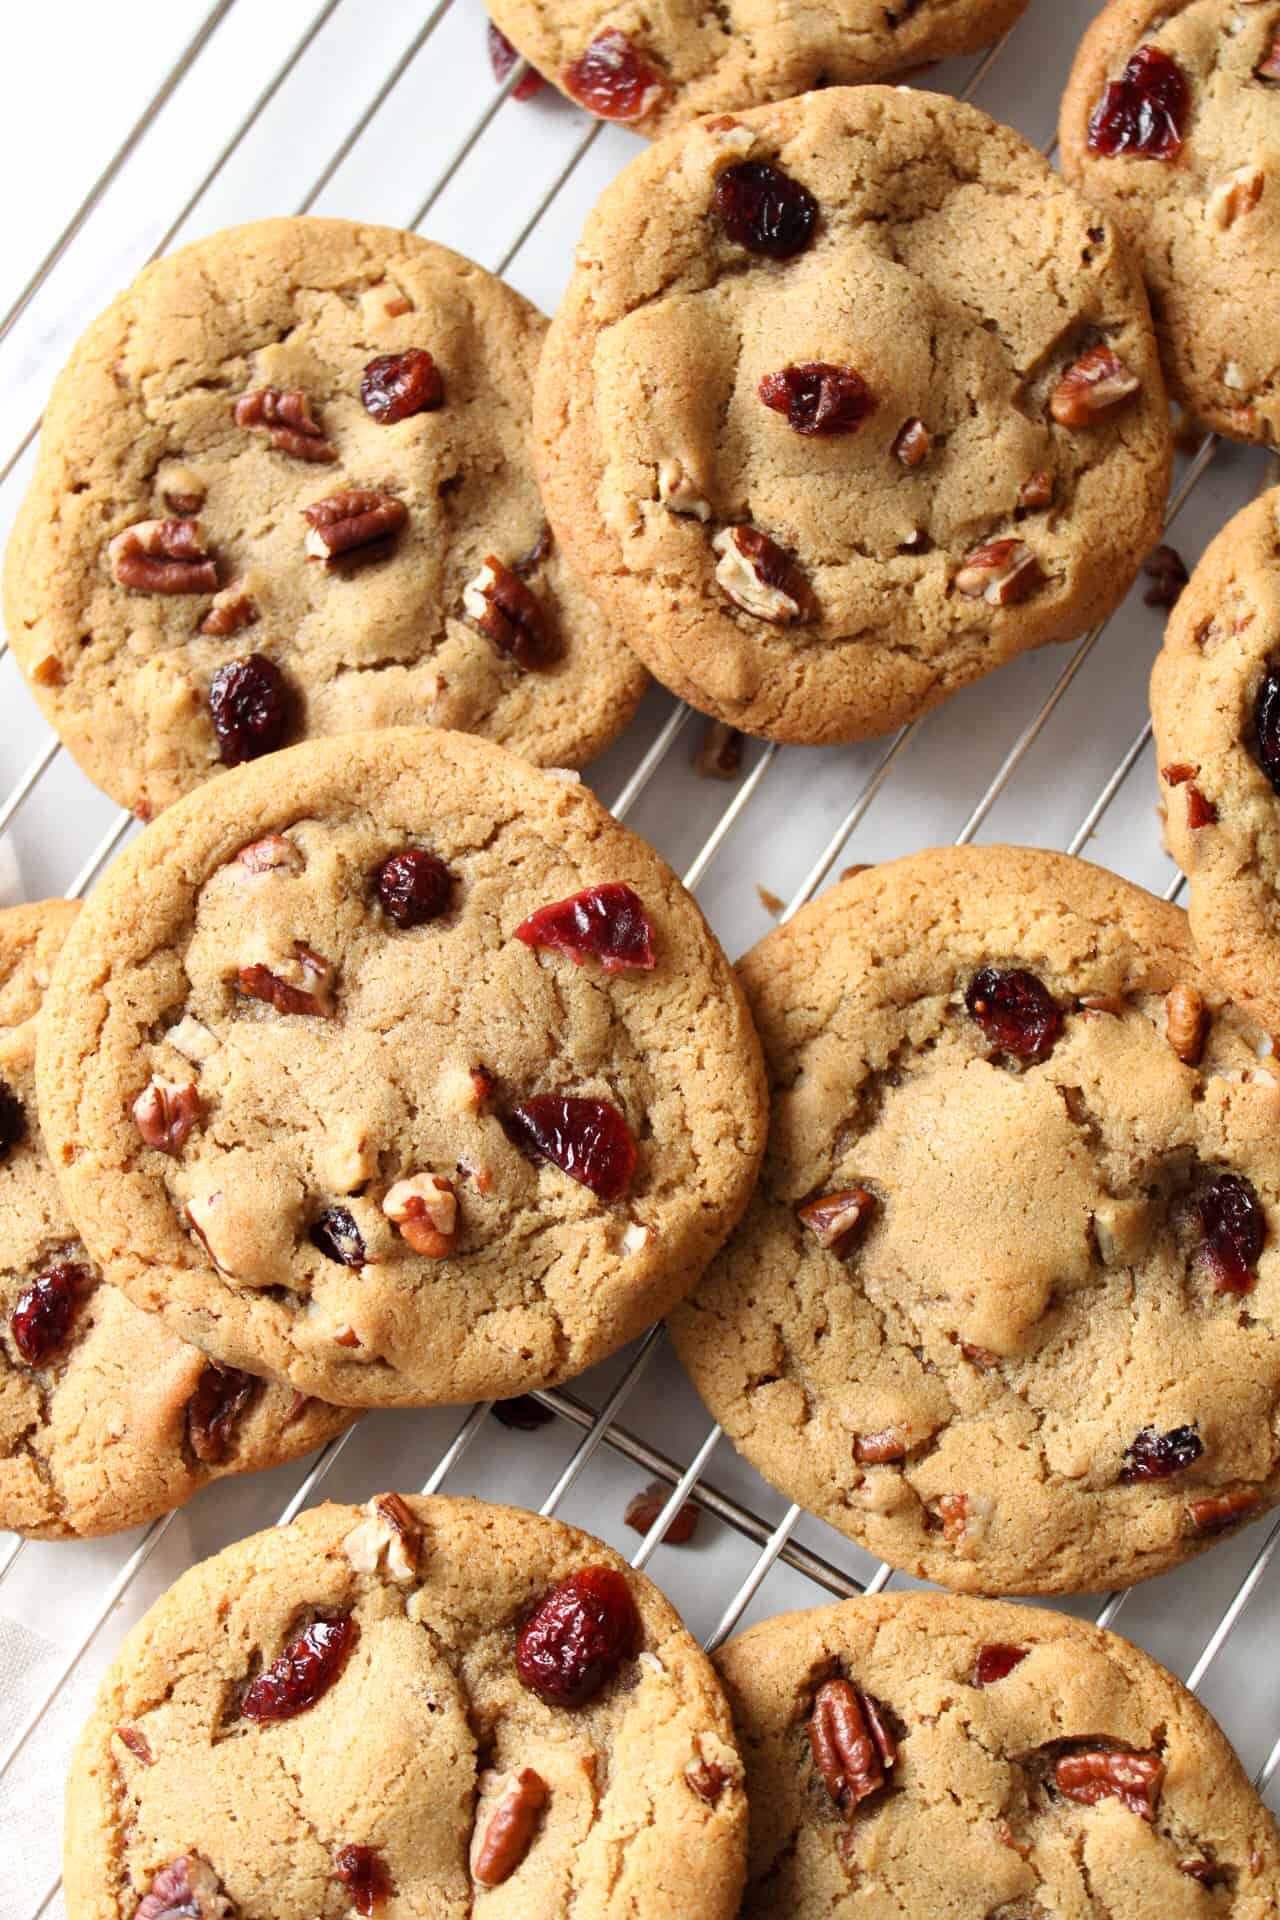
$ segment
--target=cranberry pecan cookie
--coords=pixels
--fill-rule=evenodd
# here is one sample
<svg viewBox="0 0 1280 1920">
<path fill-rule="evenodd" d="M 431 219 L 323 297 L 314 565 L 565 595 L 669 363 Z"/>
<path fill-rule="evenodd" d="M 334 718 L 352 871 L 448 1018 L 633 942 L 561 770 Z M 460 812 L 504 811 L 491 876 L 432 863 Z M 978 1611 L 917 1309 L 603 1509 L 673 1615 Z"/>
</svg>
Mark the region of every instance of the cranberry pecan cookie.
<svg viewBox="0 0 1280 1920">
<path fill-rule="evenodd" d="M 826 84 L 863 84 L 990 44 L 1014 24 L 1027 0 L 908 0 L 894 8 L 875 0 L 835 0 L 835 4 L 780 8 L 771 0 L 731 0 L 708 8 L 701 0 L 670 0 L 659 10 L 614 0 L 489 0 L 491 16 L 532 65 L 588 111 L 654 137 L 700 114 L 790 97 Z"/>
<path fill-rule="evenodd" d="M 1166 377 L 1173 395 L 1203 423 L 1232 438 L 1274 444 L 1280 434 L 1280 355 L 1268 320 L 1280 260 L 1280 18 L 1274 7 L 1245 0 L 1112 0 L 1096 17 L 1079 49 L 1062 105 L 1060 132 L 1062 170 L 1130 239 L 1147 279 Z"/>
<path fill-rule="evenodd" d="M 1122 242 L 1019 136 L 952 100 L 899 88 L 833 89 L 731 118 L 703 120 L 635 158 L 596 206 L 540 366 L 534 403 L 538 453 L 551 523 L 618 630 L 666 685 L 729 724 L 777 739 L 812 742 L 858 738 L 895 727 L 1026 648 L 1076 635 L 1115 606 L 1158 533 L 1170 458 L 1168 414 L 1145 297 Z"/>
<path fill-rule="evenodd" d="M 351 1416 L 240 1372 L 219 1368 L 101 1281 L 61 1202 L 44 1144 L 35 1101 L 35 1046 L 42 998 L 55 957 L 79 908 L 74 902 L 52 901 L 0 911 L 0 1237 L 5 1253 L 0 1275 L 0 1527 L 37 1537 L 85 1537 L 130 1528 L 182 1503 L 209 1480 L 293 1459 L 343 1430 Z"/>
<path fill-rule="evenodd" d="M 693 1284 L 743 1210 L 762 1152 L 767 1117 L 760 1053 L 739 987 L 698 909 L 663 862 L 579 785 L 469 736 L 399 729 L 310 743 L 237 772 L 171 810 L 118 859 L 73 929 L 52 986 L 40 1049 L 41 1104 L 59 1173 L 93 1256 L 133 1299 L 227 1365 L 251 1367 L 342 1404 L 409 1404 L 510 1396 L 581 1372 L 658 1318 Z"/>
<path fill-rule="evenodd" d="M 107 1676 L 74 1763 L 68 1795 L 65 1874 L 68 1920 L 158 1920 L 163 1913 L 301 1920 L 375 1911 L 387 1920 L 466 1920 L 472 1913 L 530 1920 L 732 1920 L 743 1884 L 747 1808 L 729 1714 L 712 1668 L 656 1588 L 588 1534 L 508 1507 L 382 1494 L 362 1508 L 329 1505 L 233 1546 L 185 1575 L 131 1633 Z"/>
<path fill-rule="evenodd" d="M 1257 498 L 1234 517 L 1207 548 L 1171 616 L 1151 680 L 1153 726 L 1169 848 L 1189 879 L 1189 922 L 1206 968 L 1275 1035 L 1280 1027 L 1280 489 Z"/>
<path fill-rule="evenodd" d="M 834 888 L 752 949 L 739 971 L 761 1034 L 774 1097 L 770 1139 L 760 1184 L 740 1230 L 672 1322 L 678 1352 L 711 1410 L 750 1461 L 789 1495 L 896 1567 L 964 1591 L 1050 1593 L 1124 1584 L 1177 1564 L 1280 1499 L 1280 1079 L 1260 1057 L 1271 1042 L 1203 976 L 1181 911 L 1088 864 L 1046 852 L 993 847 L 927 852 L 866 870 Z"/>
<path fill-rule="evenodd" d="M 474 263 L 410 233 L 334 220 L 292 217 L 226 230 L 153 264 L 89 329 L 57 382 L 45 419 L 39 462 L 7 554 L 4 611 L 13 648 L 48 718 L 93 780 L 146 818 L 220 769 L 306 737 L 404 723 L 485 733 L 542 764 L 581 765 L 611 740 L 635 711 L 644 676 L 578 585 L 547 534 L 529 453 L 531 381 L 547 323 L 529 304 Z"/>
<path fill-rule="evenodd" d="M 1105 1914 L 1132 1920 L 1267 1920 L 1280 1898 L 1280 1836 L 1219 1727 L 1171 1673 L 1124 1639 L 1057 1612 L 941 1595 L 903 1594 L 856 1600 L 766 1620 L 730 1642 L 716 1658 L 737 1724 L 751 1809 L 748 1884 L 741 1920 L 836 1920 L 855 1912 L 984 1920 Z"/>
</svg>

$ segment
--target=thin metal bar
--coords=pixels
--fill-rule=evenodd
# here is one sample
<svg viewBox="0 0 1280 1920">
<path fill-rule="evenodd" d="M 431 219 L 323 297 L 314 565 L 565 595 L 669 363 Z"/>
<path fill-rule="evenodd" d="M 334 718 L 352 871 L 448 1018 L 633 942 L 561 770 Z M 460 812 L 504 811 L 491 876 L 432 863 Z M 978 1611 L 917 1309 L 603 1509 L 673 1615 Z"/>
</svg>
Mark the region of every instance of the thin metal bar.
<svg viewBox="0 0 1280 1920">
<path fill-rule="evenodd" d="M 776 743 L 770 743 L 749 774 L 740 784 L 717 824 L 684 876 L 684 886 L 694 892 L 781 750 Z"/>
<path fill-rule="evenodd" d="M 794 1502 L 773 1530 L 745 1579 L 724 1610 L 716 1626 L 703 1642 L 707 1652 L 714 1651 L 728 1636 L 789 1541 L 790 1537 L 804 1510 Z"/>
<path fill-rule="evenodd" d="M 783 918 L 788 919 L 811 898 L 835 864 L 907 747 L 917 734 L 919 723 L 914 722 L 900 730 L 891 743 L 788 905 Z"/>
<path fill-rule="evenodd" d="M 691 719 L 693 710 L 681 702 L 672 712 L 613 803 L 611 810 L 616 820 L 622 820 L 643 792 L 670 748 Z"/>
<path fill-rule="evenodd" d="M 585 156 L 603 131 L 605 122 L 596 120 L 590 127 L 573 151 L 534 212 L 526 221 L 514 240 L 502 256 L 496 269 L 498 276 L 505 276 L 511 264 Z"/>
<path fill-rule="evenodd" d="M 662 1542 L 671 1523 L 683 1507 L 723 1434 L 722 1428 L 717 1423 L 710 1431 L 654 1520 L 632 1558 L 631 1565 L 637 1571 L 643 1570 L 652 1554 Z"/>
<path fill-rule="evenodd" d="M 27 1544 L 26 1540 L 22 1536 L 14 1535 L 5 1549 L 3 1559 L 0 1563 L 0 1583 L 8 1576 Z"/>
<path fill-rule="evenodd" d="M 615 1415 L 627 1397 L 665 1334 L 665 1328 L 659 1322 L 645 1334 L 628 1368 L 568 1461 L 539 1510 L 544 1517 L 551 1515 L 594 1455 Z"/>
<path fill-rule="evenodd" d="M 1069 854 L 1076 856 L 1081 854 L 1099 823 L 1140 758 L 1152 736 L 1152 723 L 1148 717 L 1139 733 L 1097 798 L 1066 848 Z"/>
<path fill-rule="evenodd" d="M 528 71 L 524 61 L 517 61 L 468 132 L 458 144 L 432 188 L 408 224 L 409 230 L 417 230 L 451 183 L 497 114 Z"/>
<path fill-rule="evenodd" d="M 117 848 L 131 827 L 136 824 L 134 815 L 122 809 L 114 823 L 74 880 L 68 890 L 69 897 L 80 897 L 85 893 L 95 877 Z"/>
<path fill-rule="evenodd" d="M 1254 1596 L 1270 1565 L 1280 1541 L 1280 1518 L 1270 1528 L 1260 1549 L 1185 1682 L 1190 1691 L 1196 1693 L 1227 1639 Z"/>
<path fill-rule="evenodd" d="M 472 1405 L 450 1444 L 441 1455 L 421 1489 L 421 1493 L 425 1498 L 434 1495 L 474 1440 L 492 1406 L 492 1401 L 483 1401 Z"/>
<path fill-rule="evenodd" d="M 0 807 L 0 835 L 7 829 L 61 749 L 61 741 L 55 736 L 49 740 Z"/>
</svg>

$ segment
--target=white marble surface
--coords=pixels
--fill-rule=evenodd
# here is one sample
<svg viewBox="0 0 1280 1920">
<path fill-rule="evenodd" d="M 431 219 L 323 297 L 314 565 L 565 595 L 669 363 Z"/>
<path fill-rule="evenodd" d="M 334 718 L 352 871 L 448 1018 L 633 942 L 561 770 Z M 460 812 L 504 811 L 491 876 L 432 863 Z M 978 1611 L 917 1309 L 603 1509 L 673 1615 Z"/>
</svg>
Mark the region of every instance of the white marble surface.
<svg viewBox="0 0 1280 1920">
<path fill-rule="evenodd" d="M 0 464 L 33 429 L 52 375 L 83 323 L 172 234 L 183 240 L 232 221 L 297 209 L 412 223 L 450 158 L 493 100 L 479 0 L 453 0 L 354 142 L 347 139 L 430 16 L 424 0 L 241 0 L 219 8 L 150 0 L 46 0 L 44 7 L 8 7 L 0 90 L 0 177 L 6 182 L 0 316 L 17 297 L 201 24 L 219 16 L 207 44 L 0 345 Z M 1161 625 L 1136 592 L 1085 661 L 986 812 L 977 837 L 1066 846 L 1145 723 L 1145 682 Z M 874 860 L 955 837 L 997 779 L 1012 745 L 1036 719 L 1073 653 L 1057 648 L 1015 663 L 928 719 L 898 756 L 839 861 Z M 729 950 L 739 952 L 770 924 L 756 885 L 789 899 L 881 760 L 885 742 L 852 749 L 777 754 L 699 884 L 699 896 Z M 589 129 L 560 99 L 503 105 L 421 221 L 423 231 L 497 267 L 522 235 Z M 60 753 L 8 831 L 3 898 L 36 897 L 68 888 L 118 816 Z M 216 1487 L 176 1518 L 89 1650 L 82 1676 L 97 1672 L 128 1623 L 192 1560 L 277 1517 L 301 1480 L 296 1469 Z M 0 1613 L 73 1651 L 139 1540 L 137 1536 L 82 1547 L 30 1546 L 0 1585 Z M 1188 1568 L 1133 1592 L 1118 1624 L 1182 1674 L 1190 1670 L 1266 1535 L 1257 1527 Z M 15 1762 L 0 1801 L 0 1920 L 24 1920 L 56 1873 L 58 1812 L 50 1796 L 73 1715 L 52 1715 L 53 1738 L 35 1738 Z M 1092 10 L 1085 0 L 1037 0 L 978 90 L 977 102 L 1042 145 L 1049 141 L 1071 49 Z M 1269 1653 L 1280 1600 L 1280 1574 L 1269 1580 L 1210 1672 L 1202 1692 L 1254 1767 L 1280 1730 L 1280 1675 Z M 635 145 L 628 134 L 602 129 L 515 252 L 509 277 L 544 307 L 556 302 L 585 211 Z M 329 1473 L 324 1491 L 340 1498 L 423 1482 L 460 1426 L 462 1410 L 370 1418 Z M 539 1506 L 579 1437 L 566 1423 L 516 1441 L 487 1419 L 444 1487 Z M 697 857 L 732 792 L 689 772 L 696 723 L 676 744 L 629 819 L 682 869 Z M 755 1546 L 727 1525 L 706 1522 L 693 1549 L 658 1549 L 650 1569 L 699 1633 L 708 1633 L 754 1560 Z M 1150 751 L 1143 753 L 1087 846 L 1091 856 L 1161 891 L 1174 876 L 1159 842 Z M 659 1351 L 626 1404 L 621 1423 L 685 1463 L 706 1436 L 708 1420 L 673 1363 Z M 1261 456 L 1219 450 L 1171 536 L 1189 562 L 1263 478 Z M 558 1509 L 629 1551 L 621 1511 L 646 1474 L 603 1446 Z M 9 791 L 50 739 L 10 660 L 0 660 L 0 794 Z M 635 727 L 591 777 L 602 797 L 615 798 L 671 706 L 655 692 Z M 785 1505 L 722 1445 L 707 1477 L 773 1523 Z M 781 1565 L 766 1578 L 746 1617 L 818 1601 L 822 1591 Z M 795 1538 L 860 1579 L 875 1571 L 863 1554 L 816 1522 L 802 1521 Z M 0 537 L 5 533 L 31 465 L 28 450 L 0 487 Z M 598 1405 L 627 1367 L 626 1355 L 574 1388 Z M 324 21 L 263 110 L 235 137 L 300 39 Z M 940 69 L 933 84 L 962 88 L 977 63 Z"/>
</svg>

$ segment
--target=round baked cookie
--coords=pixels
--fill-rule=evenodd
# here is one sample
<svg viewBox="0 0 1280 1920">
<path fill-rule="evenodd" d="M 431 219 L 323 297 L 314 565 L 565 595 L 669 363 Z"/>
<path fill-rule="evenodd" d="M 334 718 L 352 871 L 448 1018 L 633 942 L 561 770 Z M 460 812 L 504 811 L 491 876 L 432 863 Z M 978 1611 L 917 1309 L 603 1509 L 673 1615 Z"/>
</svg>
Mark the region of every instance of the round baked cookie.
<svg viewBox="0 0 1280 1920">
<path fill-rule="evenodd" d="M 226 765 L 307 737 L 400 723 L 484 733 L 541 764 L 583 765 L 622 729 L 638 704 L 645 678 L 548 539 L 529 452 L 531 381 L 547 323 L 524 299 L 471 261 L 407 232 L 334 220 L 289 217 L 225 230 L 154 264 L 87 330 L 57 382 L 45 417 L 38 464 L 6 555 L 4 602 L 10 643 L 48 718 L 92 780 L 146 818 Z"/>
<path fill-rule="evenodd" d="M 623 0 L 490 0 L 493 20 L 539 72 L 586 109 L 654 137 L 700 114 L 790 97 L 828 84 L 863 84 L 988 45 L 1014 25 L 1027 0 L 910 0 L 895 10 L 872 0 L 836 0 L 836 4 L 778 8 L 773 0 L 733 0 L 708 8 L 696 0 L 671 0 L 658 11 Z"/>
<path fill-rule="evenodd" d="M 540 365 L 534 406 L 538 455 L 551 524 L 613 623 L 660 679 L 695 705 L 746 731 L 803 743 L 855 739 L 894 728 L 1026 648 L 1078 634 L 1117 604 L 1158 532 L 1171 455 L 1167 406 L 1141 281 L 1111 229 L 1018 135 L 953 100 L 907 89 L 836 89 L 691 126 L 634 159 L 596 205 Z"/>
<path fill-rule="evenodd" d="M 41 1004 L 52 965 L 79 907 L 75 902 L 51 901 L 0 911 L 0 1233 L 5 1253 L 0 1275 L 0 1527 L 41 1538 L 97 1536 L 134 1526 L 180 1505 L 210 1480 L 291 1460 L 344 1430 L 352 1416 L 241 1372 L 221 1370 L 101 1281 L 63 1206 L 42 1137 L 35 1098 L 35 1046 Z"/>
<path fill-rule="evenodd" d="M 413 1404 L 508 1396 L 575 1375 L 657 1320 L 692 1285 L 743 1211 L 762 1153 L 767 1113 L 760 1053 L 739 987 L 699 910 L 664 863 L 579 785 L 468 736 L 401 729 L 311 743 L 242 770 L 163 815 L 112 867 L 71 934 L 50 993 L 39 1058 L 42 1112 L 67 1198 L 101 1267 L 141 1306 L 230 1366 L 246 1365 L 342 1404 Z"/>
<path fill-rule="evenodd" d="M 1209 1914 L 1256 1920 L 1275 1915 L 1280 1891 L 1280 1836 L 1219 1727 L 1175 1677 L 1127 1640 L 1057 1612 L 941 1595 L 901 1594 L 847 1602 L 766 1620 L 730 1642 L 716 1658 L 737 1725 L 751 1811 L 748 1886 L 741 1920 L 842 1920 L 856 1912 L 937 1916 L 939 1920 L 1031 1920 L 1031 1916 L 1113 1914 L 1132 1920 L 1197 1920 Z"/>
<path fill-rule="evenodd" d="M 1133 245 L 1146 277 L 1167 380 L 1174 397 L 1205 425 L 1238 440 L 1274 443 L 1280 433 L 1280 354 L 1268 323 L 1274 285 L 1280 270 L 1280 25 L 1271 7 L 1225 0 L 1114 0 L 1099 12 L 1080 46 L 1063 101 L 1059 128 L 1064 174 L 1111 215 Z"/>
<path fill-rule="evenodd" d="M 131 1633 L 107 1676 L 74 1760 L 67 1805 L 65 1872 L 68 1920 L 148 1920 L 170 1912 L 296 1920 L 376 1911 L 386 1920 L 465 1920 L 474 1913 L 529 1920 L 732 1920 L 743 1884 L 747 1810 L 730 1717 L 712 1668 L 659 1591 L 589 1534 L 509 1507 L 382 1494 L 362 1508 L 329 1504 L 233 1546 L 186 1574 Z"/>
<path fill-rule="evenodd" d="M 749 952 L 739 970 L 764 1045 L 774 1107 L 762 1179 L 740 1230 L 672 1323 L 679 1356 L 726 1433 L 766 1478 L 895 1567 L 964 1591 L 1050 1593 L 1124 1584 L 1174 1565 L 1280 1498 L 1280 1255 L 1273 1229 L 1280 1201 L 1280 1080 L 1258 1057 L 1271 1043 L 1202 976 L 1181 911 L 1090 865 L 1046 852 L 988 847 L 926 852 L 865 871 L 832 889 Z"/>
<path fill-rule="evenodd" d="M 1274 1033 L 1280 1032 L 1280 682 L 1280 489 L 1258 497 L 1234 517 L 1207 548 L 1170 617 L 1151 680 L 1152 717 L 1169 848 L 1189 879 L 1189 918 L 1205 966 Z"/>
</svg>

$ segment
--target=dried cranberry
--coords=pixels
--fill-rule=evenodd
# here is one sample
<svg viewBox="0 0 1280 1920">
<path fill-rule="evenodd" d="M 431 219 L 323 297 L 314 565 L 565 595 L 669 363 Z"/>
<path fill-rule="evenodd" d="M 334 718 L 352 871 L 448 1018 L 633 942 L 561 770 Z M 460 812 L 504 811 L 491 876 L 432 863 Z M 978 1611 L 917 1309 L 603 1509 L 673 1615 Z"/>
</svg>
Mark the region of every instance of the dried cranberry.
<svg viewBox="0 0 1280 1920">
<path fill-rule="evenodd" d="M 762 377 L 757 388 L 759 399 L 769 408 L 786 416 L 790 428 L 803 435 L 824 436 L 853 432 L 875 407 L 875 400 L 865 380 L 853 367 L 820 362 L 794 364 Z"/>
<path fill-rule="evenodd" d="M 971 1683 L 976 1687 L 985 1687 L 1001 1680 L 1026 1658 L 1029 1649 L 1005 1643 L 991 1643 L 981 1647 L 975 1657 L 971 1675 Z"/>
<path fill-rule="evenodd" d="M 1141 45 L 1129 60 L 1119 80 L 1109 82 L 1089 121 L 1088 142 L 1090 150 L 1109 158 L 1121 154 L 1158 159 L 1173 159 L 1181 149 L 1189 96 L 1186 79 L 1177 63 L 1167 54 L 1150 45 Z"/>
<path fill-rule="evenodd" d="M 516 1661 L 520 1681 L 550 1705 L 579 1706 L 595 1695 L 637 1646 L 642 1626 L 625 1576 L 613 1568 L 593 1565 L 573 1575 L 551 1590 L 524 1626 L 518 1641 Z"/>
<path fill-rule="evenodd" d="M 257 652 L 225 662 L 213 672 L 209 694 L 209 708 L 223 763 L 231 767 L 262 756 L 280 747 L 285 732 L 289 702 L 287 687 L 279 668 L 267 657 Z"/>
<path fill-rule="evenodd" d="M 1188 568 L 1176 549 L 1166 543 L 1155 547 L 1142 564 L 1142 572 L 1151 582 L 1143 594 L 1144 605 L 1169 611 L 1173 608 L 1189 581 Z"/>
<path fill-rule="evenodd" d="M 776 259 L 787 259 L 803 251 L 811 243 L 818 212 L 818 202 L 808 189 L 776 167 L 764 162 L 744 161 L 722 171 L 715 185 L 715 208 L 730 239 L 750 251 Z"/>
<path fill-rule="evenodd" d="M 488 25 L 487 40 L 490 63 L 495 79 L 502 82 L 520 56 L 508 38 L 491 20 Z M 512 97 L 518 101 L 526 101 L 536 95 L 546 84 L 544 77 L 530 65 L 526 72 L 512 90 Z"/>
<path fill-rule="evenodd" d="M 402 352 L 376 357 L 365 366 L 361 382 L 361 399 L 366 410 L 379 424 L 390 425 L 421 412 L 439 410 L 444 400 L 443 384 L 432 355 L 423 348 L 411 348 Z"/>
<path fill-rule="evenodd" d="M 241 1710 L 245 1718 L 261 1723 L 290 1719 L 312 1707 L 336 1681 L 358 1637 L 358 1627 L 349 1613 L 317 1619 L 281 1652 L 273 1664 L 250 1684 L 244 1696 Z"/>
<path fill-rule="evenodd" d="M 605 971 L 650 970 L 655 964 L 652 942 L 653 927 L 637 894 L 625 883 L 605 883 L 536 910 L 515 928 L 515 937 L 533 947 L 547 947 L 563 953 L 582 964 L 589 956 L 599 958 Z"/>
<path fill-rule="evenodd" d="M 6 1159 L 13 1149 L 25 1136 L 27 1129 L 27 1121 L 24 1107 L 8 1083 L 0 1078 L 0 1164 Z"/>
<path fill-rule="evenodd" d="M 986 1036 L 1003 1051 L 1020 1059 L 1041 1060 L 1050 1052 L 1062 1028 L 1062 1013 L 1037 975 L 1023 969 L 1003 970 L 988 967 L 978 970 L 965 995 L 966 1008 Z"/>
<path fill-rule="evenodd" d="M 1224 1172 L 1195 1201 L 1194 1212 L 1202 1238 L 1199 1250 L 1212 1273 L 1217 1290 L 1238 1293 L 1250 1292 L 1256 1283 L 1255 1268 L 1266 1239 L 1266 1218 L 1259 1196 L 1248 1178 Z"/>
<path fill-rule="evenodd" d="M 352 1268 L 363 1267 L 366 1257 L 365 1245 L 353 1215 L 344 1207 L 335 1206 L 325 1210 L 308 1231 L 310 1243 L 329 1259 Z"/>
<path fill-rule="evenodd" d="M 1126 1450 L 1119 1478 L 1125 1484 L 1169 1478 L 1191 1466 L 1204 1453 L 1203 1444 L 1194 1425 L 1185 1425 L 1160 1433 L 1149 1427 L 1141 1430 Z"/>
<path fill-rule="evenodd" d="M 1280 669 L 1273 667 L 1268 669 L 1258 689 L 1254 707 L 1254 718 L 1257 741 L 1257 757 L 1263 770 L 1276 792 L 1280 794 Z"/>
<path fill-rule="evenodd" d="M 518 1146 L 555 1164 L 560 1170 L 607 1201 L 617 1200 L 628 1189 L 637 1161 L 637 1144 L 623 1115 L 609 1103 L 589 1098 L 546 1095 L 536 1096 L 514 1108 L 502 1123 L 510 1139 Z"/>
<path fill-rule="evenodd" d="M 551 1409 L 530 1395 L 523 1395 L 493 1402 L 491 1410 L 495 1418 L 508 1429 L 527 1432 L 536 1430 L 552 1422 L 555 1416 Z"/>
<path fill-rule="evenodd" d="M 348 1844 L 339 1848 L 334 1855 L 334 1867 L 338 1878 L 350 1892 L 352 1904 L 359 1915 L 369 1916 L 377 1913 L 393 1891 L 390 1875 L 384 1863 L 372 1848 Z"/>
<path fill-rule="evenodd" d="M 89 1276 L 83 1268 L 71 1263 L 58 1263 L 40 1275 L 19 1295 L 11 1319 L 11 1334 L 21 1357 L 30 1367 L 42 1366 L 57 1355 L 67 1341 L 79 1302 L 89 1283 Z"/>
<path fill-rule="evenodd" d="M 570 97 L 599 117 L 624 123 L 638 120 L 655 105 L 663 90 L 662 78 L 621 31 L 613 28 L 600 32 L 581 56 L 562 73 L 562 84 Z"/>
<path fill-rule="evenodd" d="M 385 911 L 401 929 L 416 927 L 436 918 L 448 908 L 454 880 L 444 862 L 426 849 L 410 847 L 387 859 L 378 870 L 376 881 L 378 896 Z"/>
<path fill-rule="evenodd" d="M 221 1367 L 211 1363 L 205 1369 L 187 1405 L 186 1415 L 188 1437 L 196 1458 L 204 1464 L 218 1464 L 225 1458 L 236 1422 L 247 1406 L 259 1383 L 254 1377 L 238 1369 Z"/>
</svg>

